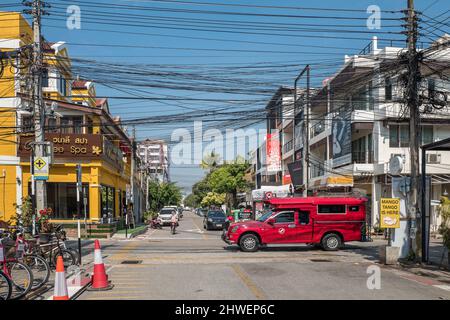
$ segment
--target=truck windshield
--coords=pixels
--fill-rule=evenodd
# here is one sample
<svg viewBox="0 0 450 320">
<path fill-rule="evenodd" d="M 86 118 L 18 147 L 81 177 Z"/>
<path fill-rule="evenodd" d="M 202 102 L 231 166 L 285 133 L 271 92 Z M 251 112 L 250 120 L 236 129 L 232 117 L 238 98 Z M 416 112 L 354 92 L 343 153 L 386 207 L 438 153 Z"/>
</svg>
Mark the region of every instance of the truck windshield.
<svg viewBox="0 0 450 320">
<path fill-rule="evenodd" d="M 267 211 L 269 212 L 264 213 L 261 217 L 256 220 L 260 222 L 264 222 L 274 213 L 271 211 Z"/>
</svg>

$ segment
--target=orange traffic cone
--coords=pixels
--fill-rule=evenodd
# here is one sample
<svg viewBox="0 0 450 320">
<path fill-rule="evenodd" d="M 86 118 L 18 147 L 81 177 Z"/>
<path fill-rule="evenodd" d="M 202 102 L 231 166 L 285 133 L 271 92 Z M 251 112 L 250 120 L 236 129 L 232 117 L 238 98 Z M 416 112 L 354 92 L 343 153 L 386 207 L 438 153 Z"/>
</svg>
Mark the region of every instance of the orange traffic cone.
<svg viewBox="0 0 450 320">
<path fill-rule="evenodd" d="M 57 261 L 55 277 L 55 282 L 53 300 L 69 300 L 67 285 L 66 279 L 65 276 L 64 264 L 62 256 L 58 256 Z"/>
<path fill-rule="evenodd" d="M 104 264 L 102 260 L 100 245 L 99 241 L 95 239 L 94 256 L 94 272 L 92 278 L 91 290 L 108 290 L 113 287 L 108 280 L 108 276 L 106 273 Z"/>
</svg>

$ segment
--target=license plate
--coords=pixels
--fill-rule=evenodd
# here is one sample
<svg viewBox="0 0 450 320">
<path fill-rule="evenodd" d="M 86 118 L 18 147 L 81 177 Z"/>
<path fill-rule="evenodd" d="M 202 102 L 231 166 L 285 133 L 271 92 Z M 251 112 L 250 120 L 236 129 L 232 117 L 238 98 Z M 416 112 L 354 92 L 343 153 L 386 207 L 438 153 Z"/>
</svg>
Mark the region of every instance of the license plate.
<svg viewBox="0 0 450 320">
<path fill-rule="evenodd" d="M 222 227 L 222 224 L 216 224 L 217 227 Z"/>
</svg>

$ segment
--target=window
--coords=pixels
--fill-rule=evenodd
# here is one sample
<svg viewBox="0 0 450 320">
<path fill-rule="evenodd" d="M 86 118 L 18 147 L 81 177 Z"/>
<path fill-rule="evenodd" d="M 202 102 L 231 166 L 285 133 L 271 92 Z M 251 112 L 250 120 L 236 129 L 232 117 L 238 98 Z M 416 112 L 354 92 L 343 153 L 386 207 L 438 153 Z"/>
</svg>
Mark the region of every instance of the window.
<svg viewBox="0 0 450 320">
<path fill-rule="evenodd" d="M 346 212 L 346 206 L 344 205 L 318 205 L 318 214 L 345 214 Z"/>
<path fill-rule="evenodd" d="M 63 97 L 67 96 L 67 83 L 66 79 L 62 76 L 60 76 L 59 79 L 59 90 Z"/>
<path fill-rule="evenodd" d="M 390 139 L 389 146 L 392 148 L 405 147 L 409 147 L 410 142 L 409 137 L 409 125 L 389 125 L 389 131 Z M 426 144 L 434 142 L 433 130 L 433 126 L 422 126 L 422 144 Z"/>
<path fill-rule="evenodd" d="M 406 147 L 408 147 L 410 142 L 409 139 L 409 129 L 408 125 L 389 125 L 389 128 L 390 140 L 389 144 L 391 148 Z"/>
<path fill-rule="evenodd" d="M 309 223 L 309 217 L 310 213 L 307 211 L 300 211 L 299 214 L 299 224 L 302 225 L 308 225 Z"/>
<path fill-rule="evenodd" d="M 48 118 L 47 121 L 47 125 L 46 123 L 47 127 L 47 132 L 57 132 L 57 123 L 55 118 Z"/>
<path fill-rule="evenodd" d="M 78 211 L 77 206 L 77 200 L 76 183 L 46 183 L 47 195 L 47 206 L 53 210 L 53 218 L 60 219 L 72 219 L 77 216 Z M 89 188 L 88 184 L 82 184 L 82 195 L 80 196 L 87 198 L 86 204 L 86 208 L 84 208 L 84 201 L 82 201 L 82 217 L 84 217 L 84 211 L 88 219 L 89 217 Z M 29 184 L 30 191 L 31 193 L 31 184 Z"/>
<path fill-rule="evenodd" d="M 356 93 L 351 96 L 351 99 L 353 110 L 373 110 L 374 104 L 373 98 L 372 95 L 372 85 L 370 84 L 359 89 Z"/>
<path fill-rule="evenodd" d="M 83 132 L 83 117 L 81 116 L 65 116 L 60 120 L 61 132 L 61 133 L 70 134 L 74 133 L 75 134 L 82 134 Z"/>
<path fill-rule="evenodd" d="M 431 126 L 423 126 L 422 129 L 422 144 L 427 144 L 432 143 L 434 142 L 433 131 L 433 127 Z"/>
<path fill-rule="evenodd" d="M 47 88 L 45 87 L 49 87 L 49 73 L 47 69 L 44 69 L 42 75 L 42 87 Z"/>
<path fill-rule="evenodd" d="M 285 211 L 287 212 L 282 212 L 277 215 L 276 218 L 276 223 L 294 223 L 294 212 L 292 211 Z"/>
<path fill-rule="evenodd" d="M 102 217 L 114 216 L 115 210 L 115 188 L 107 186 L 102 185 L 101 188 L 101 211 Z"/>
<path fill-rule="evenodd" d="M 385 81 L 385 100 L 388 101 L 392 101 L 392 83 L 390 78 L 386 78 Z"/>
</svg>

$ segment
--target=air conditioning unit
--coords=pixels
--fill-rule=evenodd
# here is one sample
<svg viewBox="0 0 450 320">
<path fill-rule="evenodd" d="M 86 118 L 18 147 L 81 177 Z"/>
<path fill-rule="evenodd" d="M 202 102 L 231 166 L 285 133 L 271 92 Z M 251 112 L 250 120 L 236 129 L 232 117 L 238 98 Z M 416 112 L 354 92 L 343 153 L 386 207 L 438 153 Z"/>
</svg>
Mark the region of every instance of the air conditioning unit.
<svg viewBox="0 0 450 320">
<path fill-rule="evenodd" d="M 426 156 L 426 160 L 428 164 L 440 164 L 441 162 L 441 155 L 439 154 L 427 154 Z"/>
</svg>

